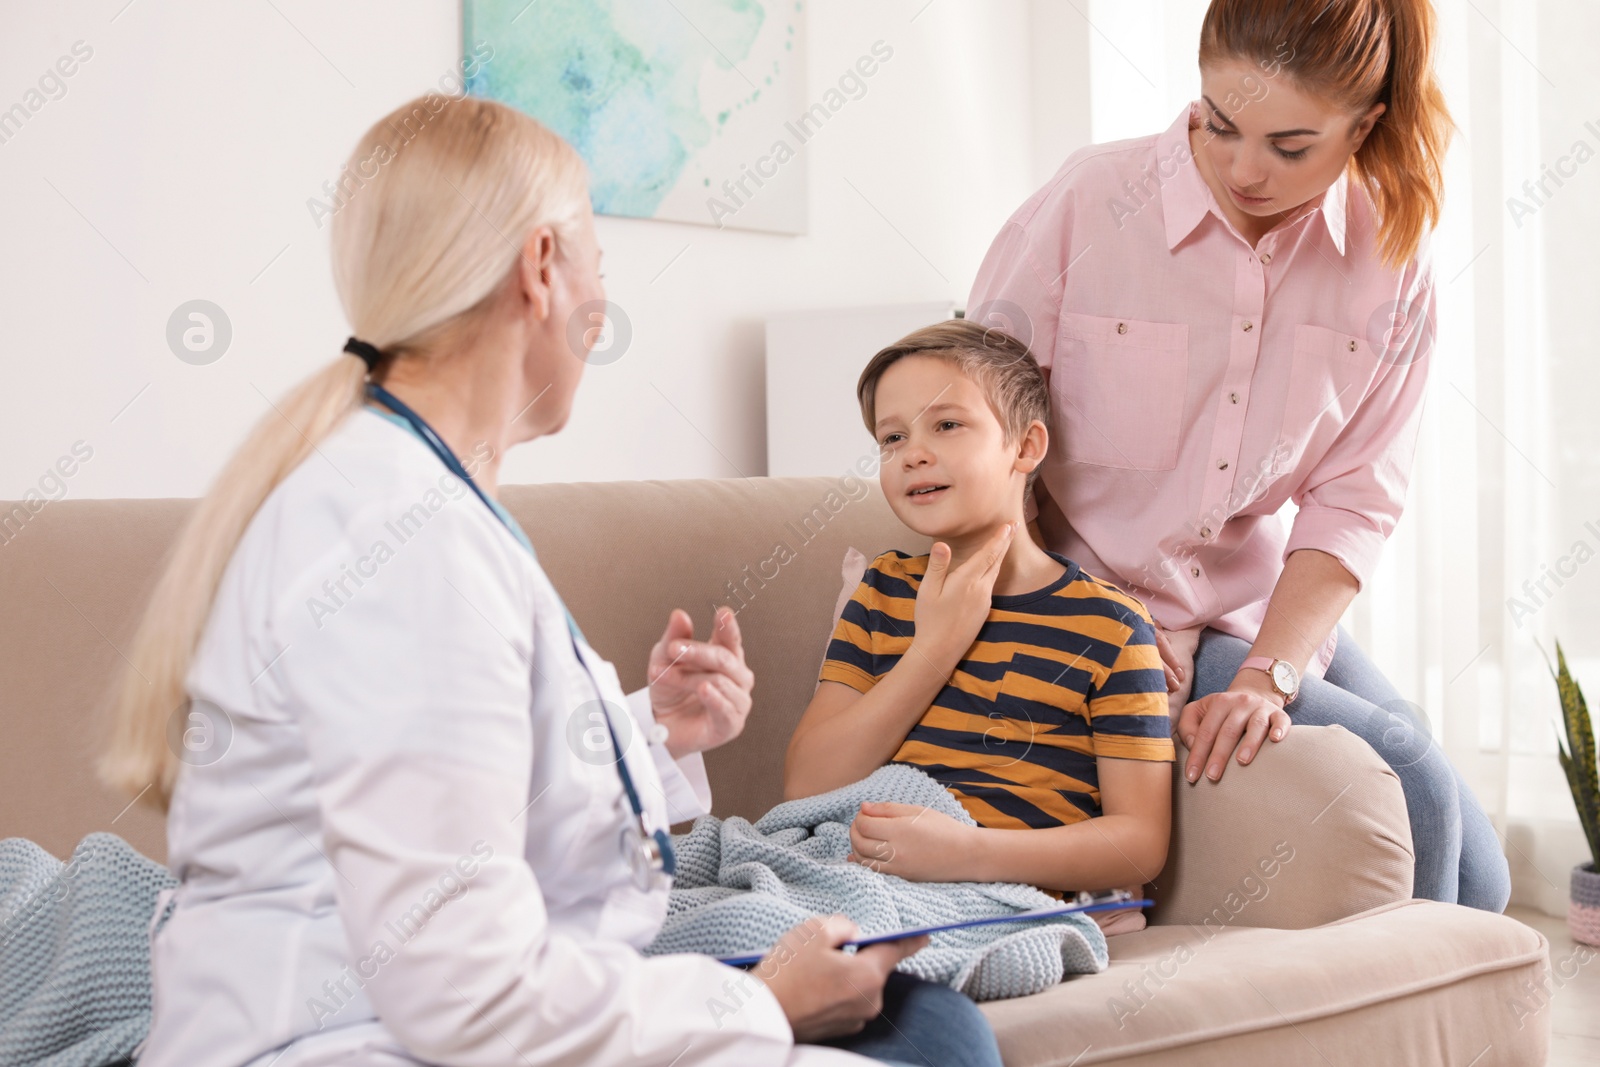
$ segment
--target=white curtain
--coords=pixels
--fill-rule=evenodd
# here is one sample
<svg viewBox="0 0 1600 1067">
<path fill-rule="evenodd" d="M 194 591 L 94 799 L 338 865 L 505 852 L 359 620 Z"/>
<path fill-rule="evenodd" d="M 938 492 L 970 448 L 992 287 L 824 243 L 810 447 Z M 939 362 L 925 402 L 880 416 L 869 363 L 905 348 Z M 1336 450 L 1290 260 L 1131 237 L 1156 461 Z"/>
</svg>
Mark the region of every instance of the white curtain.
<svg viewBox="0 0 1600 1067">
<path fill-rule="evenodd" d="M 1555 754 L 1556 693 L 1534 638 L 1551 653 L 1559 636 L 1574 671 L 1600 707 L 1600 647 L 1591 606 L 1600 601 L 1600 567 L 1584 570 L 1579 540 L 1600 553 L 1600 515 L 1595 438 L 1581 398 L 1600 399 L 1592 322 L 1600 287 L 1593 252 L 1597 165 L 1585 171 L 1579 139 L 1600 151 L 1600 92 L 1580 48 L 1539 42 L 1600 39 L 1600 13 L 1583 0 L 1436 0 L 1442 32 L 1439 70 L 1459 131 L 1447 162 L 1447 205 L 1434 244 L 1439 301 L 1437 342 L 1409 503 L 1376 576 L 1351 607 L 1344 624 L 1407 697 L 1426 710 L 1434 735 L 1478 795 L 1502 836 L 1513 869 L 1514 901 L 1564 914 L 1569 869 L 1588 856 Z M 1069 0 L 1088 33 L 1092 139 L 1098 142 L 1158 132 L 1200 91 L 1194 56 L 1206 0 Z M 1588 360 L 1566 359 L 1557 386 L 1550 338 L 1554 330 L 1584 349 Z M 1552 274 L 1571 292 L 1589 291 L 1590 302 L 1550 300 Z"/>
</svg>

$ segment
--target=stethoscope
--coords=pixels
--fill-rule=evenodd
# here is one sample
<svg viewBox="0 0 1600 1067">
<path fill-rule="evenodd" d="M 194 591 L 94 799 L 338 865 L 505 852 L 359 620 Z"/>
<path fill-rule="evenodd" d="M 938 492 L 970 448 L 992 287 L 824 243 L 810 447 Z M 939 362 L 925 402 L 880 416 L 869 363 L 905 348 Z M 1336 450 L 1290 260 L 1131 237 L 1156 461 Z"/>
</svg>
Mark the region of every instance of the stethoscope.
<svg viewBox="0 0 1600 1067">
<path fill-rule="evenodd" d="M 625 761 L 600 688 L 579 648 L 577 625 L 563 603 L 574 652 L 596 694 L 615 758 L 614 763 L 634 818 L 623 830 L 622 851 L 630 867 L 635 885 L 641 890 L 647 890 L 675 874 L 676 864 L 670 837 L 664 829 L 648 829 L 639 795 Z M 454 476 L 462 480 L 520 543 L 521 539 L 444 442 L 421 417 L 381 385 L 369 381 L 366 386 L 367 399 L 377 400 L 405 419 Z"/>
</svg>

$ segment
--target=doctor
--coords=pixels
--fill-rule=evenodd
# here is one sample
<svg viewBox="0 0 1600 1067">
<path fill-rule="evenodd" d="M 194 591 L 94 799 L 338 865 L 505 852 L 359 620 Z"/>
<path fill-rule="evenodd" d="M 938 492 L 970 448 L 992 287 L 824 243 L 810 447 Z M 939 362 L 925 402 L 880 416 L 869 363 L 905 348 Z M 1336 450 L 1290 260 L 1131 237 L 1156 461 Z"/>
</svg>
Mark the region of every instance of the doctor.
<svg viewBox="0 0 1600 1067">
<path fill-rule="evenodd" d="M 673 861 L 667 825 L 708 811 L 710 797 L 700 753 L 740 734 L 753 685 L 732 611 L 720 610 L 709 641 L 695 641 L 690 616 L 675 610 L 648 660 L 649 687 L 625 696 L 614 668 L 590 648 L 519 528 L 494 498 L 506 450 L 565 426 L 593 337 L 585 310 L 604 299 L 583 163 L 568 145 L 532 119 L 496 103 L 466 98 L 409 102 L 365 133 L 348 168 L 363 178 L 332 220 L 333 277 L 357 337 L 265 415 L 198 507 L 158 584 L 136 638 L 102 770 L 108 780 L 168 807 L 169 864 L 182 882 L 152 917 L 153 1018 L 140 1067 L 498 1064 L 810 1064 L 862 1062 L 851 1052 L 795 1042 L 829 1040 L 891 1062 L 998 1064 L 992 1033 L 964 995 L 890 973 L 922 940 L 839 952 L 854 928 L 838 916 L 799 927 L 751 974 L 697 956 L 642 957 L 665 917 Z"/>
</svg>

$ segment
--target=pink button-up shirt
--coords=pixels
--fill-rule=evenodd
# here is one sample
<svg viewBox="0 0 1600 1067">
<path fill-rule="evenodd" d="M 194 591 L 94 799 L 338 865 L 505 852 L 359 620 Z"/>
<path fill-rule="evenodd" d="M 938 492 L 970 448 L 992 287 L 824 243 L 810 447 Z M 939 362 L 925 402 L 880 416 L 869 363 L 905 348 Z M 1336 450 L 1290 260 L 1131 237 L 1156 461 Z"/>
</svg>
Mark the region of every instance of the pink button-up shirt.
<svg viewBox="0 0 1600 1067">
<path fill-rule="evenodd" d="M 1253 248 L 1226 219 L 1198 170 L 1187 138 L 1200 113 L 1193 104 L 1163 134 L 1078 150 L 1004 225 L 977 274 L 966 315 L 1024 340 L 1048 375 L 1052 408 L 1050 449 L 1034 488 L 1040 529 L 1050 547 L 1141 598 L 1159 624 L 1172 631 L 1205 624 L 1253 643 L 1287 554 L 1306 547 L 1330 553 L 1364 585 L 1403 508 L 1423 400 L 1434 321 L 1431 257 L 1426 246 L 1398 273 L 1382 265 L 1376 251 L 1376 214 L 1368 197 L 1342 177 L 1324 195 L 1293 211 Z M 1333 655 L 1335 635 L 1328 635 L 1306 670 L 1321 677 Z M 1300 508 L 1289 531 L 1276 513 L 1290 499 Z"/>
</svg>

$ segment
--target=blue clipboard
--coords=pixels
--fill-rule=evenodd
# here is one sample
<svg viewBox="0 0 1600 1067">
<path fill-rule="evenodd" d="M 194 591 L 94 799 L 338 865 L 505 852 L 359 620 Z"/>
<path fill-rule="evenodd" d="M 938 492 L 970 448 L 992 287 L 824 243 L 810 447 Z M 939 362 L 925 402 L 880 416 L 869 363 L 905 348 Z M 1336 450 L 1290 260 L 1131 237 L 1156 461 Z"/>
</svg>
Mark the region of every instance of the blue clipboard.
<svg viewBox="0 0 1600 1067">
<path fill-rule="evenodd" d="M 902 940 L 924 935 L 965 928 L 1056 917 L 1065 915 L 1153 906 L 1154 902 L 1148 899 L 1130 899 L 1099 902 L 1083 905 L 1052 906 L 1005 915 L 985 917 L 873 935 L 845 942 L 845 946 L 865 946 L 878 943 Z M 765 952 L 715 958 L 720 962 L 737 967 L 750 966 L 760 962 L 771 950 Z"/>
</svg>

